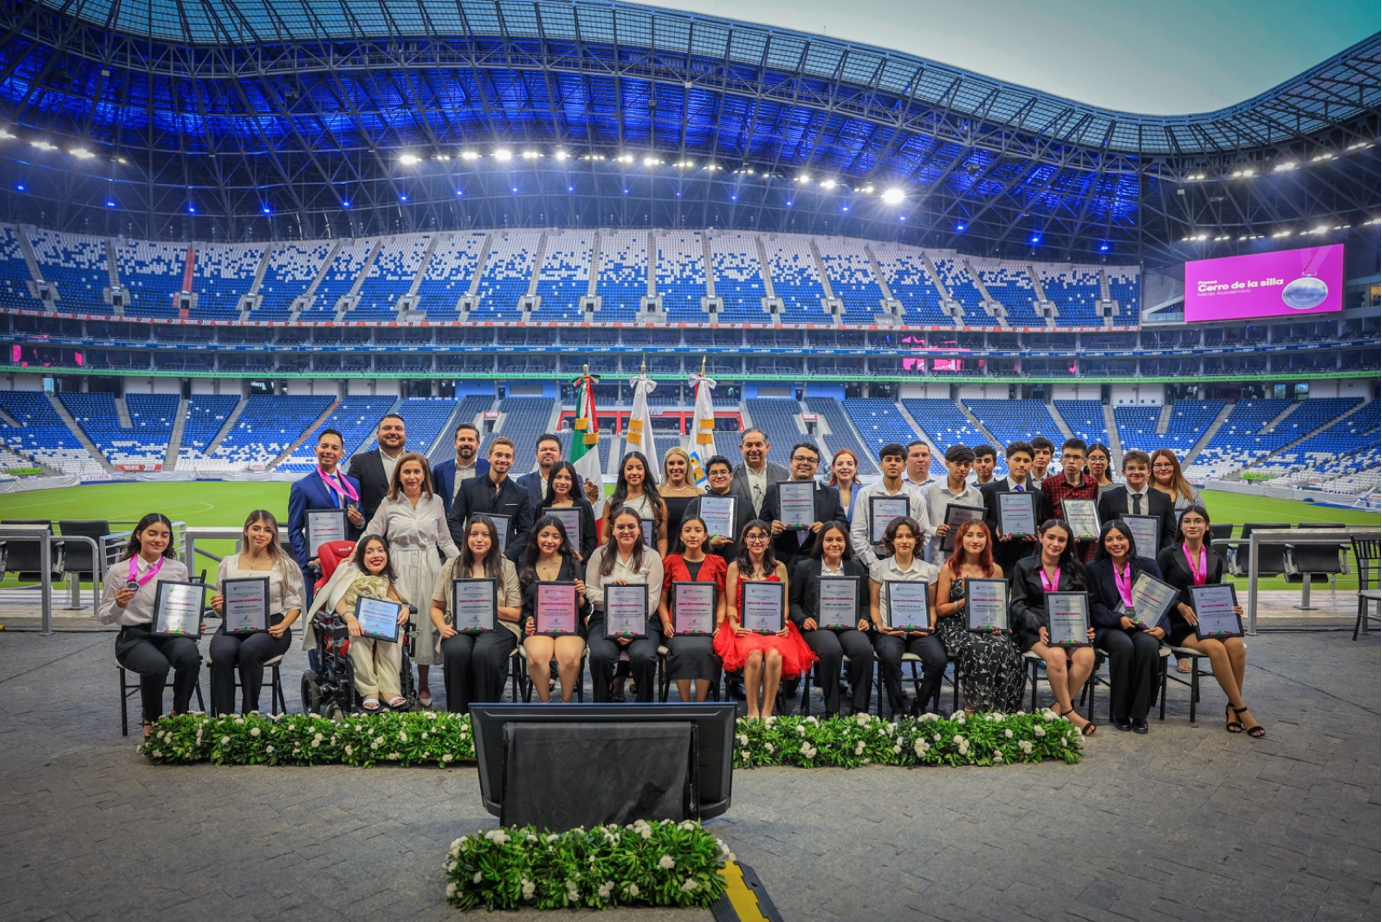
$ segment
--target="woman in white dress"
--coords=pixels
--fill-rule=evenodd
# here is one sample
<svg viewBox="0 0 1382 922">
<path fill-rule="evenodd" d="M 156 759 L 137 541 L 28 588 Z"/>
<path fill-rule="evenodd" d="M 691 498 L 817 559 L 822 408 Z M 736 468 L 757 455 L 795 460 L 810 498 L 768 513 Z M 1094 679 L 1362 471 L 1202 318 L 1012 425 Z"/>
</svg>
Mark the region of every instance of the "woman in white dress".
<svg viewBox="0 0 1382 922">
<path fill-rule="evenodd" d="M 365 535 L 379 535 L 387 537 L 399 595 L 415 610 L 426 610 L 438 574 L 442 567 L 441 554 L 449 564 L 460 553 L 451 536 L 442 499 L 434 493 L 428 462 L 422 455 L 410 452 L 401 456 L 395 468 L 389 492 L 364 531 Z M 429 666 L 439 663 L 431 618 L 417 618 L 418 632 L 414 661 L 418 664 L 418 684 L 419 704 L 430 707 Z"/>
</svg>

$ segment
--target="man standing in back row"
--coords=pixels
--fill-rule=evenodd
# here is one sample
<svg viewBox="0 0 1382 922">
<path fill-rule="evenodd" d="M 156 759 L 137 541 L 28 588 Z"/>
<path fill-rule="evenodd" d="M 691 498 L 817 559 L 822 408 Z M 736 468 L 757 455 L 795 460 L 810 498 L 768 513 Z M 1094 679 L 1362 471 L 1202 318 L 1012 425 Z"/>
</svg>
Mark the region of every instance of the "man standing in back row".
<svg viewBox="0 0 1382 922">
<path fill-rule="evenodd" d="M 397 413 L 390 413 L 383 417 L 378 426 L 378 448 L 359 453 L 352 457 L 346 474 L 359 483 L 361 511 L 366 522 L 372 521 L 379 505 L 388 493 L 398 458 L 403 454 L 406 440 L 405 421 Z"/>
<path fill-rule="evenodd" d="M 489 462 L 485 459 L 477 459 L 480 442 L 478 428 L 470 423 L 462 423 L 456 427 L 453 445 L 456 457 L 439 463 L 432 470 L 435 491 L 442 498 L 446 513 L 450 514 L 453 501 L 465 481 L 484 475 L 489 470 Z"/>
<path fill-rule="evenodd" d="M 536 520 L 538 512 L 545 500 L 552 469 L 562 458 L 561 442 L 555 434 L 545 433 L 538 437 L 535 448 L 537 469 L 518 477 L 515 482 L 528 492 L 530 507 Z M 571 490 L 573 498 L 583 492 L 583 480 L 576 474 L 576 482 Z"/>
<path fill-rule="evenodd" d="M 753 427 L 742 431 L 740 445 L 743 463 L 735 467 L 730 490 L 753 510 L 755 518 L 762 518 L 768 487 L 775 483 L 790 479 L 790 472 L 781 466 L 768 461 L 767 457 L 770 446 L 765 433 L 759 428 Z"/>
</svg>

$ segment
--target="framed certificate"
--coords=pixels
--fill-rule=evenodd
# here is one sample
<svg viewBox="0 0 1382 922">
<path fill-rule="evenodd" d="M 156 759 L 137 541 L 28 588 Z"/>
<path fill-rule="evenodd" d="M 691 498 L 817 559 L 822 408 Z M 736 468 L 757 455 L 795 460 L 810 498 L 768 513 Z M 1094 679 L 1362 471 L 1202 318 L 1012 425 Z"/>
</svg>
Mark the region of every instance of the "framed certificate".
<svg viewBox="0 0 1382 922">
<path fill-rule="evenodd" d="M 819 599 L 816 618 L 818 629 L 856 629 L 860 619 L 858 608 L 860 588 L 860 581 L 858 577 L 821 576 L 820 581 Z"/>
<path fill-rule="evenodd" d="M 888 580 L 883 584 L 888 596 L 887 614 L 884 621 L 887 626 L 897 630 L 931 633 L 931 625 L 929 592 L 930 584 L 924 581 L 910 581 Z"/>
<path fill-rule="evenodd" d="M 578 603 L 577 588 L 575 582 L 557 581 L 540 581 L 536 584 L 535 619 L 535 633 L 552 636 L 577 635 Z"/>
<path fill-rule="evenodd" d="M 965 610 L 968 630 L 975 633 L 1009 632 L 1008 584 L 1004 579 L 977 579 L 967 578 L 965 582 L 966 596 Z"/>
<path fill-rule="evenodd" d="M 1134 580 L 1132 590 L 1133 610 L 1125 614 L 1145 629 L 1155 628 L 1171 607 L 1178 601 L 1180 594 L 1176 588 L 1141 571 Z"/>
<path fill-rule="evenodd" d="M 755 581 L 740 581 L 741 593 L 741 623 L 744 628 L 757 634 L 777 634 L 785 625 L 786 597 L 786 584 L 779 582 Z"/>
<path fill-rule="evenodd" d="M 403 605 L 394 601 L 359 597 L 356 603 L 354 615 L 361 628 L 362 634 L 372 639 L 390 642 L 398 642 L 400 635 L 400 627 L 398 620 Z"/>
<path fill-rule="evenodd" d="M 306 527 L 309 558 L 317 557 L 317 550 L 322 543 L 348 540 L 346 511 L 337 509 L 328 510 L 306 510 Z"/>
<path fill-rule="evenodd" d="M 1136 556 L 1155 559 L 1159 545 L 1160 518 L 1156 516 L 1140 515 L 1123 515 L 1120 520 L 1128 526 L 1132 534 L 1136 552 Z"/>
<path fill-rule="evenodd" d="M 910 497 L 905 493 L 896 496 L 878 495 L 870 495 L 869 510 L 871 543 L 876 544 L 882 543 L 888 525 L 896 518 L 909 516 L 910 512 Z"/>
<path fill-rule="evenodd" d="M 1031 492 L 1001 492 L 996 494 L 999 514 L 999 529 L 1003 535 L 1015 537 L 1029 537 L 1037 534 L 1037 526 L 1035 510 L 1035 497 Z"/>
<path fill-rule="evenodd" d="M 226 634 L 246 635 L 268 631 L 269 624 L 269 597 L 270 581 L 268 577 L 228 579 L 219 586 L 223 599 L 223 621 Z"/>
<path fill-rule="evenodd" d="M 733 540 L 738 538 L 734 532 L 736 497 L 708 494 L 700 497 L 700 517 L 705 523 L 708 535 L 712 537 L 724 537 Z"/>
<path fill-rule="evenodd" d="M 942 540 L 941 547 L 943 551 L 949 552 L 954 550 L 954 534 L 957 527 L 966 522 L 975 520 L 982 521 L 984 516 L 985 508 L 961 504 L 951 503 L 946 505 L 944 523 L 950 527 Z"/>
<path fill-rule="evenodd" d="M 543 515 L 549 515 L 559 520 L 562 524 L 569 542 L 578 552 L 581 544 L 581 534 L 580 530 L 581 518 L 581 509 L 576 506 L 559 508 L 549 507 L 543 510 Z"/>
<path fill-rule="evenodd" d="M 207 587 L 202 583 L 159 581 L 156 592 L 152 625 L 152 636 L 197 638 L 201 636 L 201 626 L 204 598 Z"/>
<path fill-rule="evenodd" d="M 777 483 L 780 520 L 787 529 L 810 528 L 815 519 L 815 508 L 814 503 L 815 481 L 785 481 Z"/>
<path fill-rule="evenodd" d="M 607 637 L 636 639 L 647 636 L 647 596 L 648 588 L 645 583 L 622 585 L 610 584 L 604 585 L 604 604 Z"/>
<path fill-rule="evenodd" d="M 1065 519 L 1076 540 L 1096 540 L 1101 529 L 1097 511 L 1097 505 L 1094 500 L 1076 499 L 1063 499 L 1062 504 Z"/>
<path fill-rule="evenodd" d="M 1083 592 L 1046 592 L 1045 597 L 1049 621 L 1048 630 L 1051 646 L 1070 647 L 1089 646 L 1091 642 L 1088 637 L 1089 623 L 1088 596 Z"/>
<path fill-rule="evenodd" d="M 680 581 L 672 583 L 673 620 L 675 635 L 710 635 L 714 633 L 716 621 L 716 584 L 707 582 Z"/>
<path fill-rule="evenodd" d="M 497 584 L 495 579 L 453 579 L 452 613 L 453 627 L 460 633 L 476 634 L 495 630 L 498 626 L 497 607 Z"/>
<path fill-rule="evenodd" d="M 655 542 L 656 537 L 655 532 L 655 523 L 653 519 L 647 518 L 640 518 L 640 523 L 645 546 L 656 550 L 657 546 Z"/>
<path fill-rule="evenodd" d="M 1243 637 L 1241 622 L 1234 608 L 1237 604 L 1235 588 L 1232 584 L 1222 583 L 1194 586 L 1190 587 L 1191 605 L 1197 616 L 1196 635 L 1198 639 L 1237 637 Z"/>
</svg>

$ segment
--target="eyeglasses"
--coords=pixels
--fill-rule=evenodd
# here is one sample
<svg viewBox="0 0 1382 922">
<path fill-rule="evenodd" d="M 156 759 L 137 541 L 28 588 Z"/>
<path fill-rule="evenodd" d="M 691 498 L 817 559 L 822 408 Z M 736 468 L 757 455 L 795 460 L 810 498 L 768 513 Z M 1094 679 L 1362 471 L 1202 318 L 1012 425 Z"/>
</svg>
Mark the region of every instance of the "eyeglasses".
<svg viewBox="0 0 1382 922">
<path fill-rule="evenodd" d="M 819 459 L 816 457 L 793 455 L 790 460 L 794 463 L 800 463 L 807 462 L 813 464 L 819 463 Z"/>
<path fill-rule="evenodd" d="M 744 540 L 750 542 L 763 542 L 769 540 L 768 536 L 763 534 L 747 535 Z"/>
</svg>

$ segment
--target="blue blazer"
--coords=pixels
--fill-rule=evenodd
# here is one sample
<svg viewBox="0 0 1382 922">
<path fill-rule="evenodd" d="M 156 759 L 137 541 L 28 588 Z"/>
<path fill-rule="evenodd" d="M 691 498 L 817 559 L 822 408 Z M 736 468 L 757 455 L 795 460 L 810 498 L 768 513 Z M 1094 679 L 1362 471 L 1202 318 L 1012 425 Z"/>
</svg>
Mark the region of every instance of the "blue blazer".
<svg viewBox="0 0 1382 922">
<path fill-rule="evenodd" d="M 442 498 L 446 513 L 449 517 L 455 488 L 455 479 L 456 463 L 454 457 L 436 465 L 431 471 L 434 485 L 434 492 Z M 476 477 L 487 475 L 490 466 L 487 459 L 476 458 Z"/>
<path fill-rule="evenodd" d="M 335 495 L 314 471 L 294 483 L 290 487 L 288 527 L 292 552 L 301 567 L 306 570 L 311 555 L 306 536 L 306 510 L 342 508 L 335 503 Z M 338 468 L 338 472 L 359 494 L 359 484 L 357 480 L 346 475 Z M 359 535 L 347 519 L 348 534 L 353 538 Z"/>
<path fill-rule="evenodd" d="M 1102 632 L 1110 630 L 1121 630 L 1120 616 L 1115 613 L 1123 601 L 1118 591 L 1111 560 L 1096 560 L 1087 565 L 1085 572 L 1089 584 L 1090 616 L 1092 624 L 1096 629 L 1096 644 Z M 1161 580 L 1161 572 L 1155 560 L 1145 557 L 1135 557 L 1131 562 L 1132 570 L 1131 577 L 1135 581 L 1137 572 L 1144 572 Z M 1157 625 L 1169 635 L 1170 625 L 1169 616 L 1164 615 Z"/>
<path fill-rule="evenodd" d="M 846 516 L 846 520 L 852 524 L 852 520 L 855 504 L 863 487 L 856 481 L 851 493 L 851 499 L 848 507 L 844 509 Z M 838 502 L 840 499 L 840 490 L 838 486 L 830 486 L 829 489 L 833 491 Z"/>
</svg>

